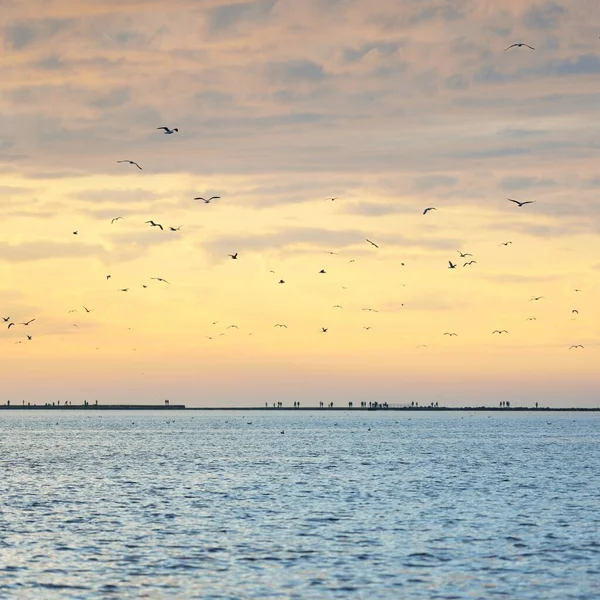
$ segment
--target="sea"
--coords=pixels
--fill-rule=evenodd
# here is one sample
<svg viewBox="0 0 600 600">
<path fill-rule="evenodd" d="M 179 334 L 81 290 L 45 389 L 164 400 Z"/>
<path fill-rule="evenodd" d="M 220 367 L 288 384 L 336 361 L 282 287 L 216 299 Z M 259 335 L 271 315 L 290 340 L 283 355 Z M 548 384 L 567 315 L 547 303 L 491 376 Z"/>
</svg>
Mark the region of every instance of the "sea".
<svg viewBox="0 0 600 600">
<path fill-rule="evenodd" d="M 0 598 L 47 599 L 86 598 L 317 599 L 581 599 L 600 598 L 600 417 L 599 413 L 392 411 L 88 411 L 0 410 Z"/>
</svg>

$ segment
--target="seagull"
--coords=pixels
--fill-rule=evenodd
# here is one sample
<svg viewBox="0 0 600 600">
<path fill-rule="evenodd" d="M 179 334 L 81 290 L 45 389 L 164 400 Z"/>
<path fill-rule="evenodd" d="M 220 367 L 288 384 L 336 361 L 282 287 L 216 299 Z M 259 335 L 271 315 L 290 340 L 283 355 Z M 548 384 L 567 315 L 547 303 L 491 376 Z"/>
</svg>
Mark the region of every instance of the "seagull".
<svg viewBox="0 0 600 600">
<path fill-rule="evenodd" d="M 287 328 L 287 325 L 283 324 L 275 324 L 274 327 Z"/>
<path fill-rule="evenodd" d="M 469 265 L 476 264 L 477 264 L 477 261 L 473 260 L 468 262 L 467 262 L 463 264 L 463 267 L 465 267 Z"/>
<path fill-rule="evenodd" d="M 338 308 L 342 309 L 344 308 L 340 305 L 335 305 L 331 308 Z"/>
<path fill-rule="evenodd" d="M 220 199 L 220 197 L 218 196 L 213 196 L 207 199 L 203 197 L 197 197 L 193 199 L 196 200 L 200 200 L 207 204 L 211 203 L 211 201 L 216 199 Z"/>
<path fill-rule="evenodd" d="M 73 235 L 78 235 L 78 231 L 73 231 Z"/>
<path fill-rule="evenodd" d="M 163 282 L 169 284 L 171 283 L 162 278 L 156 277 L 158 278 L 151 277 L 150 279 L 152 280 L 156 280 L 160 282 Z"/>
<path fill-rule="evenodd" d="M 235 254 L 228 254 L 228 256 L 235 260 L 236 258 L 237 260 L 238 255 L 237 251 Z"/>
<path fill-rule="evenodd" d="M 351 259 L 353 260 L 348 261 L 348 263 L 354 263 L 355 261 L 355 259 Z"/>
<path fill-rule="evenodd" d="M 380 311 L 370 308 L 364 308 L 360 310 L 366 311 L 379 313 L 378 312 Z"/>
<path fill-rule="evenodd" d="M 539 300 L 544 298 L 543 296 L 539 296 L 535 297 L 535 296 L 531 298 L 530 301 L 539 301 Z"/>
<path fill-rule="evenodd" d="M 506 330 L 495 330 L 491 333 L 493 334 L 497 333 L 500 334 L 504 333 L 508 333 L 508 331 Z"/>
<path fill-rule="evenodd" d="M 167 127 L 163 126 L 162 127 L 158 127 L 157 130 L 164 130 L 164 134 L 172 134 L 176 132 L 178 132 L 178 128 L 175 128 L 171 129 Z"/>
<path fill-rule="evenodd" d="M 123 219 L 123 217 L 121 216 L 114 218 L 111 220 L 111 224 L 112 224 L 116 221 Z"/>
<path fill-rule="evenodd" d="M 30 340 L 32 340 L 32 336 L 31 335 L 27 335 L 27 339 Z"/>
<path fill-rule="evenodd" d="M 512 241 L 506 241 L 508 242 L 501 243 L 500 246 L 509 246 L 507 245 L 512 244 Z"/>
<path fill-rule="evenodd" d="M 340 198 L 334 197 L 330 197 L 323 200 L 328 201 L 334 201 Z"/>
<path fill-rule="evenodd" d="M 372 245 L 377 248 L 379 248 L 379 246 L 370 240 L 368 239 L 365 240 Z"/>
<path fill-rule="evenodd" d="M 584 346 L 582 345 L 573 345 L 568 349 L 573 349 L 573 348 L 577 349 L 578 348 L 582 348 L 583 350 Z"/>
<path fill-rule="evenodd" d="M 123 288 L 121 289 L 117 290 L 119 291 L 126 292 L 130 289 L 128 288 Z"/>
<path fill-rule="evenodd" d="M 575 292 L 580 292 L 583 290 L 579 289 L 574 289 Z"/>
<path fill-rule="evenodd" d="M 110 279 L 111 277 L 110 273 L 109 275 L 106 275 L 106 280 Z"/>
<path fill-rule="evenodd" d="M 150 226 L 152 227 L 158 227 L 162 230 L 164 230 L 162 225 L 158 223 L 155 223 L 155 222 L 151 220 L 144 223 L 152 225 Z"/>
<path fill-rule="evenodd" d="M 576 309 L 574 309 L 570 312 L 574 313 L 579 314 L 579 311 Z"/>
<path fill-rule="evenodd" d="M 327 332 L 328 330 L 328 328 L 326 328 L 322 327 L 321 330 L 323 333 Z"/>
<path fill-rule="evenodd" d="M 205 336 L 207 339 L 212 340 L 213 338 L 214 337 L 206 336 Z"/>
<path fill-rule="evenodd" d="M 89 313 L 93 311 L 95 309 L 88 309 L 87 307 L 83 306 L 84 310 L 85 308 L 86 313 Z"/>
<path fill-rule="evenodd" d="M 520 207 L 521 207 L 527 204 L 535 203 L 537 201 L 519 201 L 512 199 L 508 198 L 506 199 L 516 204 Z"/>
<path fill-rule="evenodd" d="M 319 271 L 319 274 L 326 274 L 326 271 L 323 269 Z"/>
<path fill-rule="evenodd" d="M 283 284 L 286 282 L 282 279 L 277 283 L 282 284 Z"/>
<path fill-rule="evenodd" d="M 239 329 L 240 328 L 236 325 L 231 325 L 227 327 L 227 329 L 231 328 L 235 328 Z"/>
<path fill-rule="evenodd" d="M 32 319 L 26 322 L 22 322 L 21 324 L 25 326 L 27 326 L 31 323 L 37 319 L 34 319 L 36 318 Z"/>
<path fill-rule="evenodd" d="M 366 327 L 362 327 L 364 328 L 362 329 L 369 330 L 373 328 L 370 326 Z"/>
<path fill-rule="evenodd" d="M 332 255 L 337 255 L 337 253 L 332 251 L 325 251 L 325 253 Z"/>
<path fill-rule="evenodd" d="M 514 47 L 522 47 L 524 46 L 532 50 L 534 50 L 536 49 L 532 47 L 525 43 L 515 43 L 504 49 L 506 50 L 503 51 L 506 51 Z"/>
<path fill-rule="evenodd" d="M 426 215 L 429 211 L 436 210 L 438 209 L 434 207 L 428 207 L 423 211 L 423 215 Z"/>
<path fill-rule="evenodd" d="M 469 253 L 463 253 L 460 251 L 456 251 L 459 253 L 460 257 L 461 258 L 472 257 L 473 255 Z"/>
<path fill-rule="evenodd" d="M 443 334 L 446 336 L 458 336 L 458 334 L 454 333 L 449 333 L 447 332 Z"/>
<path fill-rule="evenodd" d="M 175 232 L 179 231 L 180 230 L 182 226 L 180 224 L 180 226 L 176 228 L 171 226 L 169 226 L 170 231 Z"/>
<path fill-rule="evenodd" d="M 120 160 L 116 162 L 119 163 L 127 163 L 133 165 L 135 165 L 138 169 L 142 170 L 142 169 L 137 162 L 129 160 Z"/>
<path fill-rule="evenodd" d="M 12 322 L 8 324 L 7 329 L 11 329 L 9 328 L 15 325 L 15 324 Z"/>
<path fill-rule="evenodd" d="M 3 316 L 2 318 L 4 322 L 6 322 L 10 321 L 10 317 L 4 318 Z"/>
<path fill-rule="evenodd" d="M 538 319 L 534 318 L 527 318 L 526 321 L 535 321 Z"/>
<path fill-rule="evenodd" d="M 456 268 L 456 264 L 454 264 L 450 261 L 448 261 L 449 263 L 449 267 L 447 268 L 452 269 Z"/>
</svg>

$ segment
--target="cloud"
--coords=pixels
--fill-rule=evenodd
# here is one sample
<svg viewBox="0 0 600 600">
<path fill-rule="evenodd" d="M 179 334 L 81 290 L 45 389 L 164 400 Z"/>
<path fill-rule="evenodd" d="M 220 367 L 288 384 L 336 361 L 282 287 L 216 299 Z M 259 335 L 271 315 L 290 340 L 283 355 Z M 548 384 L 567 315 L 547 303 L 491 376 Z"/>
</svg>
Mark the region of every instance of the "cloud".
<svg viewBox="0 0 600 600">
<path fill-rule="evenodd" d="M 557 182 L 549 178 L 542 178 L 522 176 L 507 176 L 502 178 L 500 182 L 502 189 L 511 191 L 541 187 L 545 188 L 557 186 Z"/>
<path fill-rule="evenodd" d="M 426 191 L 455 185 L 458 181 L 456 177 L 445 175 L 425 175 L 417 178 L 415 182 L 416 189 L 423 191 Z"/>
<path fill-rule="evenodd" d="M 255 0 L 251 1 L 227 4 L 210 9 L 207 13 L 207 24 L 210 32 L 217 33 L 232 29 L 237 25 L 244 23 L 251 23 L 264 22 L 264 19 L 269 15 L 276 4 L 278 0 Z"/>
<path fill-rule="evenodd" d="M 4 27 L 3 34 L 4 40 L 12 50 L 21 51 L 38 42 L 42 43 L 47 42 L 58 34 L 66 29 L 73 24 L 73 20 L 67 19 L 61 19 L 48 18 L 44 19 L 31 19 L 24 21 L 10 23 Z"/>
<path fill-rule="evenodd" d="M 323 69 L 323 66 L 312 61 L 308 60 L 298 60 L 282 63 L 271 63 L 267 65 L 267 70 L 270 78 L 276 81 L 280 81 L 289 83 L 293 83 L 299 81 L 304 81 L 317 82 L 323 80 L 326 76 Z"/>
<path fill-rule="evenodd" d="M 344 205 L 343 212 L 349 214 L 374 217 L 396 214 L 416 214 L 415 206 L 411 206 L 388 203 L 382 203 L 366 202 L 349 203 Z"/>
<path fill-rule="evenodd" d="M 524 12 L 523 17 L 523 24 L 530 29 L 546 31 L 546 30 L 555 29 L 559 26 L 562 19 L 567 13 L 566 9 L 562 6 L 552 1 L 548 1 L 542 4 L 538 4 L 533 6 Z"/>
<path fill-rule="evenodd" d="M 81 243 L 68 243 L 38 240 L 40 241 L 17 243 L 13 244 L 6 242 L 0 242 L 0 260 L 11 262 L 25 262 L 43 260 L 55 258 L 80 258 L 101 255 L 104 250 L 101 245 L 97 245 Z"/>
</svg>

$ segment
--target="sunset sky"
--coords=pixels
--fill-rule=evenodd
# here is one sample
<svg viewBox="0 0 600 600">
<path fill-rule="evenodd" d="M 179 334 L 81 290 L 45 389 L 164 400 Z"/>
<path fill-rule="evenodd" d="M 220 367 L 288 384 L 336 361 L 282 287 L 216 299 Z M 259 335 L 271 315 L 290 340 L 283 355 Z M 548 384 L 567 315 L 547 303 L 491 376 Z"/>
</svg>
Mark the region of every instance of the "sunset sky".
<svg viewBox="0 0 600 600">
<path fill-rule="evenodd" d="M 0 100 L 0 315 L 16 325 L 0 322 L 0 402 L 95 401 L 225 406 L 360 401 L 457 405 L 494 404 L 507 399 L 514 405 L 600 406 L 600 14 L 596 0 L 568 2 L 514 0 L 258 0 L 233 3 L 222 0 L 26 0 L 0 0 L 2 82 Z M 209 206 L 193 200 L 194 196 L 221 196 Z M 464 268 L 459 249 L 478 262 Z M 179 133 L 164 136 L 159 126 L 179 127 Z M 505 198 L 537 201 L 520 208 Z M 503 49 L 518 41 L 536 48 Z M 151 219 L 164 225 L 165 232 L 144 223 Z M 116 160 L 136 160 L 143 170 Z"/>
</svg>

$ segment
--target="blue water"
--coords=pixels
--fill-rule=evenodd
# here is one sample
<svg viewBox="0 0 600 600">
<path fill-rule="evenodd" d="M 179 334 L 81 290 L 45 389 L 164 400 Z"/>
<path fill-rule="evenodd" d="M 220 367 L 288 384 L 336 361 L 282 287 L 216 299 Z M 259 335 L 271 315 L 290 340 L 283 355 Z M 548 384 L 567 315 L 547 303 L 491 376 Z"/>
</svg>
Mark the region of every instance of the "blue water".
<svg viewBox="0 0 600 600">
<path fill-rule="evenodd" d="M 251 412 L 52 412 L 0 411 L 0 598 L 167 598 L 237 599 L 256 598 L 349 599 L 450 598 L 567 599 L 600 597 L 600 416 L 594 414 Z"/>
</svg>

